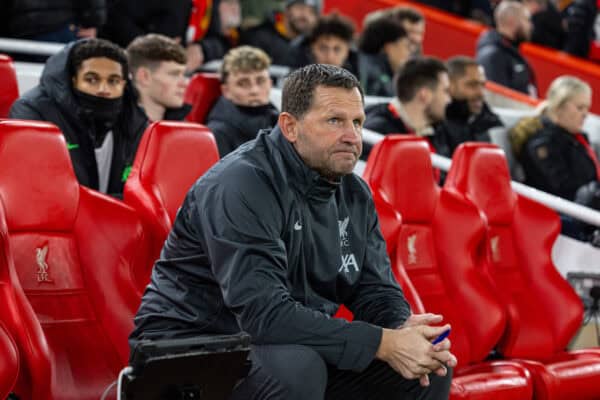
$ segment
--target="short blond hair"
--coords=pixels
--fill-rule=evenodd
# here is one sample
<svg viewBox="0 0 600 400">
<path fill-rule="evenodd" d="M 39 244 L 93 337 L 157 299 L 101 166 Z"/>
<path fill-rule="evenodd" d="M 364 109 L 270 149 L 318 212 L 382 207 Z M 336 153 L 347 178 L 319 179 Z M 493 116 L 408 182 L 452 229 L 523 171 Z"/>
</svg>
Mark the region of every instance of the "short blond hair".
<svg viewBox="0 0 600 400">
<path fill-rule="evenodd" d="M 565 75 L 557 78 L 552 82 L 547 92 L 546 99 L 546 104 L 547 110 L 554 112 L 575 96 L 582 93 L 587 94 L 591 96 L 592 92 L 591 87 L 585 82 L 573 76 Z"/>
<path fill-rule="evenodd" d="M 249 46 L 241 46 L 232 49 L 224 56 L 220 71 L 221 82 L 225 83 L 230 73 L 235 72 L 247 72 L 262 71 L 269 68 L 271 64 L 271 58 L 261 49 Z"/>
</svg>

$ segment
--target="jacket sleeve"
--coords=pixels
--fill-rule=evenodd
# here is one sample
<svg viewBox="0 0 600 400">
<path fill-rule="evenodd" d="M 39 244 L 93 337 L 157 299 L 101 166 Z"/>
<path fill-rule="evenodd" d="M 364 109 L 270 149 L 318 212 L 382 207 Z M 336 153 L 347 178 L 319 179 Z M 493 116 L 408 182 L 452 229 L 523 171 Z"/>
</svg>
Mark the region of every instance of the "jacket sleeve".
<svg viewBox="0 0 600 400">
<path fill-rule="evenodd" d="M 403 324 L 411 313 L 410 307 L 403 294 L 402 290 L 392 274 L 389 258 L 387 254 L 385 241 L 381 232 L 376 212 L 372 200 L 368 206 L 371 219 L 368 232 L 366 252 L 360 279 L 357 288 L 353 291 L 353 295 L 345 304 L 353 313 L 356 320 L 364 321 L 387 328 L 395 328 Z"/>
<path fill-rule="evenodd" d="M 106 0 L 79 0 L 75 3 L 76 5 L 75 12 L 78 24 L 85 28 L 92 27 L 99 27 L 105 24 L 107 19 L 107 7 Z"/>
<path fill-rule="evenodd" d="M 22 99 L 17 99 L 13 104 L 10 110 L 9 114 L 9 118 L 17 119 L 30 120 L 44 121 L 43 117 L 37 109 L 33 107 L 26 101 Z"/>
<path fill-rule="evenodd" d="M 564 193 L 574 192 L 577 188 L 575 187 L 571 188 L 573 180 L 571 178 L 570 169 L 566 161 L 560 151 L 556 146 L 549 142 L 543 137 L 539 138 L 532 138 L 527 142 L 523 151 L 526 152 L 522 156 L 527 158 L 529 162 L 523 162 L 525 173 L 528 179 L 536 188 L 548 191 L 553 194 L 561 196 Z"/>
<path fill-rule="evenodd" d="M 226 174 L 223 182 L 236 182 L 232 184 L 215 185 L 208 193 L 200 194 L 204 199 L 198 203 L 195 225 L 200 228 L 212 266 L 213 273 L 221 288 L 225 304 L 235 315 L 241 328 L 252 336 L 253 344 L 296 344 L 311 347 L 321 355 L 326 362 L 340 369 L 360 371 L 367 367 L 373 360 L 381 339 L 382 329 L 365 322 L 348 322 L 309 308 L 292 298 L 287 285 L 288 264 L 285 244 L 281 238 L 284 224 L 284 213 L 272 186 L 260 172 L 237 169 Z"/>
<path fill-rule="evenodd" d="M 494 51 L 486 45 L 477 55 L 477 60 L 484 68 L 487 79 L 504 86 L 515 89 L 510 72 L 511 70 L 506 61 L 507 56 L 500 52 Z"/>
</svg>

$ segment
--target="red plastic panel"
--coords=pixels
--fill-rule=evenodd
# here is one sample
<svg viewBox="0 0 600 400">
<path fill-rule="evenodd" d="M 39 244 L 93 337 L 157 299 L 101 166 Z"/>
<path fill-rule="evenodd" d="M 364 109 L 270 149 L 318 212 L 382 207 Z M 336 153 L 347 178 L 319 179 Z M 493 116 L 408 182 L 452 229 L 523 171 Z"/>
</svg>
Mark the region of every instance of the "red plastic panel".
<svg viewBox="0 0 600 400">
<path fill-rule="evenodd" d="M 19 371 L 19 363 L 20 361 L 17 347 L 12 337 L 0 321 L 0 398 L 5 399 L 14 388 Z"/>
<path fill-rule="evenodd" d="M 12 59 L 8 56 L 0 54 L 0 118 L 7 118 L 11 107 L 14 101 L 19 97 L 19 93 L 16 72 Z"/>
<path fill-rule="evenodd" d="M 185 119 L 191 122 L 204 123 L 208 114 L 221 94 L 220 79 L 218 74 L 210 73 L 196 73 L 191 79 L 186 90 L 185 97 L 185 103 L 192 105 L 192 109 Z"/>
</svg>

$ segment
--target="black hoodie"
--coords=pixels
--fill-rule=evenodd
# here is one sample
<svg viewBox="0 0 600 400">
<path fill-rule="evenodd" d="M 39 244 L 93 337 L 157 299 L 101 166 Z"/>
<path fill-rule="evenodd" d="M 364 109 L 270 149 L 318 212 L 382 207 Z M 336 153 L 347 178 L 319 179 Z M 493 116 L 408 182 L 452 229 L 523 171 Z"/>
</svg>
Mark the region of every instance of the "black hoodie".
<svg viewBox="0 0 600 400">
<path fill-rule="evenodd" d="M 337 183 L 327 181 L 305 164 L 279 129 L 275 128 L 269 133 L 264 133 L 221 160 L 193 185 L 187 195 L 152 273 L 151 280 L 134 321 L 136 327 L 130 339 L 162 338 L 188 334 L 249 332 L 254 344 L 296 344 L 312 347 L 328 363 L 340 369 L 363 370 L 371 363 L 379 346 L 383 327 L 394 328 L 400 326 L 410 314 L 410 308 L 393 276 L 371 195 L 366 183 L 354 174 L 344 176 Z M 331 317 L 343 302 L 355 315 L 354 323 Z"/>
<path fill-rule="evenodd" d="M 206 124 L 215 137 L 219 151 L 220 156 L 222 157 L 231 152 L 244 143 L 255 138 L 261 129 L 268 129 L 272 128 L 276 125 L 278 116 L 278 110 L 270 103 L 266 105 L 253 107 L 236 105 L 227 99 L 221 96 L 208 115 Z"/>
<path fill-rule="evenodd" d="M 74 45 L 81 42 L 75 42 L 66 46 L 63 50 L 49 58 L 43 70 L 39 85 L 27 92 L 13 104 L 10 113 L 11 118 L 45 121 L 53 123 L 59 127 L 65 137 L 75 173 L 80 183 L 98 191 L 99 185 L 98 171 L 94 149 L 95 125 L 74 95 L 69 68 L 69 55 Z M 107 193 L 118 197 L 122 194 L 124 183 L 134 159 L 137 147 L 148 122 L 147 117 L 137 105 L 131 83 L 128 81 L 124 92 L 122 110 L 113 127 L 114 147 Z"/>
<path fill-rule="evenodd" d="M 534 72 L 526 60 L 520 54 L 516 45 L 501 35 L 495 30 L 488 30 L 482 34 L 477 44 L 477 61 L 483 66 L 488 79 L 499 84 L 520 92 L 536 97 L 537 93 Z"/>
</svg>

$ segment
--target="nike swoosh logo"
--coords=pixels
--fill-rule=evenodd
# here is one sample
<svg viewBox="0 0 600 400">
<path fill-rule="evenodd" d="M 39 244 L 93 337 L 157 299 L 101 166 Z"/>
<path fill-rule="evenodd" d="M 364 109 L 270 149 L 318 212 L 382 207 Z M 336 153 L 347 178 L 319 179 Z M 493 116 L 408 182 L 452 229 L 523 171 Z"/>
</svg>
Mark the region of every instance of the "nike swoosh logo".
<svg viewBox="0 0 600 400">
<path fill-rule="evenodd" d="M 294 228 L 297 232 L 298 231 L 302 229 L 302 226 L 299 221 L 297 221 L 294 226 Z"/>
<path fill-rule="evenodd" d="M 79 148 L 79 145 L 75 143 L 68 143 L 67 141 L 67 149 L 70 150 L 76 149 Z"/>
</svg>

